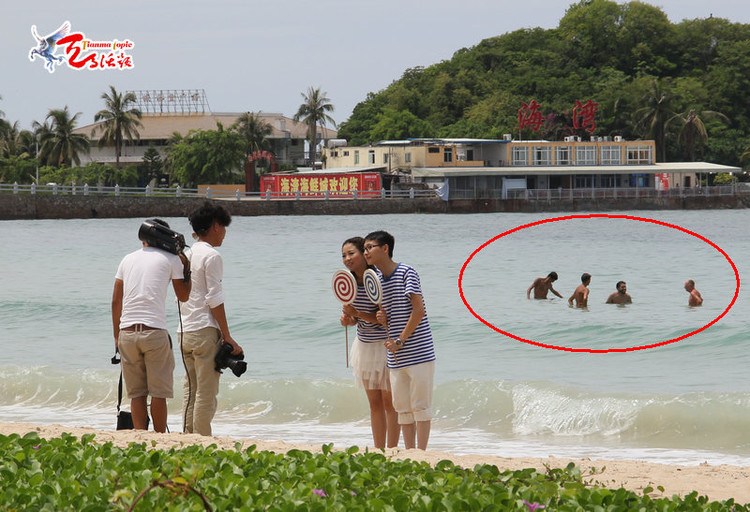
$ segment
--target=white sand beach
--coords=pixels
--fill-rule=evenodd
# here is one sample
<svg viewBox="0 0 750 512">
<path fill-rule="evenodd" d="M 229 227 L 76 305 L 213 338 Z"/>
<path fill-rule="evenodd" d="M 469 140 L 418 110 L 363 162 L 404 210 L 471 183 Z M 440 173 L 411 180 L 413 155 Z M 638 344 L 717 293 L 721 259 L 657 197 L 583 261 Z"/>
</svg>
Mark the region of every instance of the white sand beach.
<svg viewBox="0 0 750 512">
<path fill-rule="evenodd" d="M 678 495 L 683 496 L 695 491 L 714 500 L 734 499 L 739 503 L 750 503 L 750 467 L 702 464 L 693 466 L 669 465 L 638 461 L 549 458 L 507 458 L 492 456 L 469 455 L 464 456 L 434 451 L 391 449 L 386 451 L 386 455 L 394 460 L 409 459 L 428 462 L 434 464 L 447 458 L 460 466 L 470 468 L 477 464 L 492 464 L 501 469 L 512 469 L 535 468 L 539 469 L 564 467 L 572 461 L 579 466 L 587 481 L 604 487 L 615 488 L 623 487 L 638 492 L 649 486 L 655 488 L 662 485 L 664 492 L 656 490 L 651 493 L 653 497 Z M 177 433 L 161 434 L 143 431 L 112 431 L 54 425 L 41 426 L 24 423 L 0 423 L 0 434 L 5 435 L 16 433 L 20 435 L 35 431 L 42 438 L 54 438 L 66 433 L 79 437 L 94 433 L 98 442 L 110 442 L 119 446 L 126 446 L 132 442 L 144 442 L 160 449 L 178 448 L 189 445 L 216 445 L 220 448 L 233 449 L 238 442 L 245 446 L 256 445 L 257 449 L 281 453 L 294 449 L 320 451 L 320 446 L 224 437 L 206 437 L 198 435 Z"/>
</svg>

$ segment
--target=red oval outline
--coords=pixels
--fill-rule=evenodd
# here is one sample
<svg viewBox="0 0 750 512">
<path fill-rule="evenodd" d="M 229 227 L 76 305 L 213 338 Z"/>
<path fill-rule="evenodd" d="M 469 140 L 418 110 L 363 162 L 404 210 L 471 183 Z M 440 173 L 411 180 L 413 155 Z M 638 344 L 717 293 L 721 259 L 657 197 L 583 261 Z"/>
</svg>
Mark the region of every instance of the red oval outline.
<svg viewBox="0 0 750 512">
<path fill-rule="evenodd" d="M 678 342 L 703 331 L 714 325 L 727 314 L 736 303 L 740 288 L 740 276 L 737 268 L 733 261 L 725 251 L 709 239 L 697 233 L 677 225 L 645 217 L 616 214 L 578 214 L 549 218 L 518 226 L 502 233 L 490 239 L 474 250 L 464 263 L 460 271 L 458 281 L 459 294 L 464 304 L 474 317 L 494 331 L 521 342 L 543 348 L 571 352 L 579 352 L 596 354 L 628 352 L 655 348 Z M 575 348 L 549 344 L 527 339 L 501 329 L 488 322 L 475 312 L 466 299 L 463 292 L 462 282 L 465 269 L 476 254 L 495 241 L 520 230 L 548 223 L 577 219 L 590 219 L 593 218 L 622 219 L 650 223 L 674 229 L 690 235 L 706 243 L 723 255 L 730 265 L 734 272 L 736 283 L 735 293 L 729 305 L 716 317 L 702 327 L 681 336 L 650 344 L 630 347 L 602 349 L 580 348 Z"/>
</svg>

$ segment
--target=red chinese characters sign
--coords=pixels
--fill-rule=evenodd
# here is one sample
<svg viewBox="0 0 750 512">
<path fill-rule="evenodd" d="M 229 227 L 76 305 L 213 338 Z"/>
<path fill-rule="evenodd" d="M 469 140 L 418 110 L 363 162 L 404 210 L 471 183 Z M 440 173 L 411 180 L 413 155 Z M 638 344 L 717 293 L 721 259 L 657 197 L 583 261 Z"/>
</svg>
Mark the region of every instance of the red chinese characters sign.
<svg viewBox="0 0 750 512">
<path fill-rule="evenodd" d="M 596 128 L 596 122 L 595 118 L 598 106 L 598 103 L 590 100 L 584 103 L 578 100 L 576 100 L 573 110 L 573 127 L 576 129 L 583 129 L 592 135 Z"/>
<path fill-rule="evenodd" d="M 590 99 L 585 102 L 576 100 L 572 110 L 572 122 L 573 128 L 577 130 L 582 129 L 591 134 L 596 130 L 596 115 L 599 104 Z M 517 114 L 518 119 L 519 131 L 528 128 L 535 132 L 539 132 L 544 122 L 544 117 L 541 112 L 541 106 L 535 99 L 528 103 L 522 102 Z"/>
<path fill-rule="evenodd" d="M 539 131 L 543 123 L 543 117 L 540 111 L 540 104 L 533 99 L 529 104 L 522 102 L 522 105 L 517 114 L 518 118 L 519 130 L 522 130 L 526 128 L 530 128 L 534 131 Z"/>
<path fill-rule="evenodd" d="M 320 198 L 327 197 L 337 198 L 353 197 L 356 190 L 356 196 L 360 198 L 379 197 L 381 193 L 381 181 L 379 173 L 342 173 L 338 174 L 326 173 L 298 173 L 294 174 L 266 174 L 261 177 L 261 194 L 269 194 L 274 198 L 283 197 L 294 198 L 298 197 L 307 198 Z"/>
</svg>

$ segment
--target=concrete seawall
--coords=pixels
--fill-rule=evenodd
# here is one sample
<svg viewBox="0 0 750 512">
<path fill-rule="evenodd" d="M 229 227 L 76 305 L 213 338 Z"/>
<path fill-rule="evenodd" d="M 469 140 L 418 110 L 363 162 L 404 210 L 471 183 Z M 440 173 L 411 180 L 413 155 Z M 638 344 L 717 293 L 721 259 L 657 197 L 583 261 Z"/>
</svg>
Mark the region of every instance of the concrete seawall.
<svg viewBox="0 0 750 512">
<path fill-rule="evenodd" d="M 347 215 L 413 213 L 467 213 L 522 212 L 528 213 L 651 210 L 733 209 L 750 207 L 750 196 L 714 196 L 649 198 L 639 199 L 583 199 L 540 201 L 480 199 L 476 200 L 454 200 L 445 202 L 437 198 L 395 199 L 328 200 L 224 200 L 234 216 L 289 215 Z M 0 220 L 98 218 L 184 217 L 206 199 L 196 197 L 93 196 L 73 195 L 50 195 L 0 194 Z"/>
</svg>

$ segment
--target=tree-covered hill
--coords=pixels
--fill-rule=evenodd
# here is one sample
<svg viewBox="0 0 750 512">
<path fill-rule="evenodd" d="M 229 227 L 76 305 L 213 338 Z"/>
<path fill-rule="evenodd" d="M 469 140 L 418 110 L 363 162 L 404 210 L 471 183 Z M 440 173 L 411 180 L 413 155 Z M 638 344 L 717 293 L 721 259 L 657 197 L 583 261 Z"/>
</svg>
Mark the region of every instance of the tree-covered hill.
<svg viewBox="0 0 750 512">
<path fill-rule="evenodd" d="M 451 59 L 430 66 L 409 69 L 386 89 L 370 95 L 355 107 L 351 117 L 340 126 L 339 135 L 357 146 L 380 140 L 416 137 L 466 137 L 499 138 L 508 132 L 517 137 L 558 140 L 567 135 L 589 136 L 585 131 L 573 128 L 572 111 L 576 101 L 597 103 L 595 136 L 620 135 L 628 139 L 646 138 L 656 140 L 658 161 L 703 160 L 738 166 L 750 143 L 750 25 L 712 17 L 671 23 L 662 9 L 636 0 L 622 4 L 609 0 L 583 0 L 570 6 L 556 29 L 523 29 L 481 41 L 477 46 L 458 50 Z M 519 134 L 518 109 L 533 99 L 540 104 L 544 122 L 537 133 L 526 128 Z"/>
</svg>

